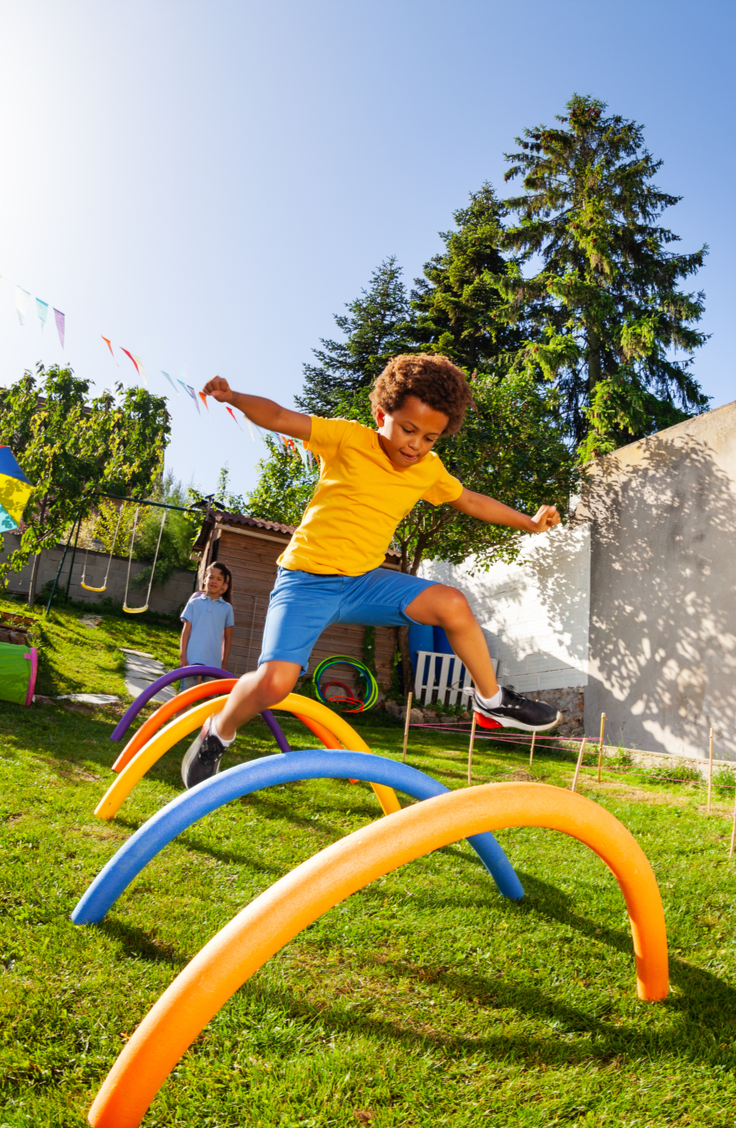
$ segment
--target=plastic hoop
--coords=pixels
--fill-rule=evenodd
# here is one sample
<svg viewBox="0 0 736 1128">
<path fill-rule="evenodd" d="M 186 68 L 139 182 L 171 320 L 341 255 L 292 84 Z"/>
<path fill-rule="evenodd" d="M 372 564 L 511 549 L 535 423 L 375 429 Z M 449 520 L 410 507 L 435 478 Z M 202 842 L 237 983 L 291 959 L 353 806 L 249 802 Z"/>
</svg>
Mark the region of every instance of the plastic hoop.
<svg viewBox="0 0 736 1128">
<path fill-rule="evenodd" d="M 361 702 L 358 708 L 345 709 L 341 710 L 346 713 L 356 713 L 366 711 L 374 706 L 378 698 L 378 685 L 375 677 L 369 668 L 362 662 L 352 657 L 345 655 L 337 655 L 321 661 L 313 673 L 313 682 L 318 700 L 323 704 L 328 704 L 328 700 L 320 686 L 320 678 L 327 670 L 336 665 L 346 665 L 355 669 L 365 678 L 370 691 L 365 701 Z"/>
</svg>

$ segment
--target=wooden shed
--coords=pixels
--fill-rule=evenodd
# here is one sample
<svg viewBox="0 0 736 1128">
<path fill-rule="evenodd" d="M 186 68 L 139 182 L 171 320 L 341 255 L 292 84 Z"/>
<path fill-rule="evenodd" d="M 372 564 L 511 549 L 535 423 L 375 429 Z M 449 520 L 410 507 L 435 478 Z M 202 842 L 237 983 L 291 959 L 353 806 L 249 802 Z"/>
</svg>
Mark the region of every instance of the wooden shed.
<svg viewBox="0 0 736 1128">
<path fill-rule="evenodd" d="M 233 604 L 235 619 L 232 645 L 228 667 L 237 676 L 255 669 L 260 652 L 268 600 L 277 576 L 277 560 L 290 541 L 295 528 L 243 515 L 209 510 L 192 551 L 201 555 L 197 585 L 202 586 L 205 569 L 218 559 L 230 567 L 233 577 Z M 315 646 L 309 665 L 310 672 L 325 658 L 341 653 L 364 661 L 365 627 L 339 624 L 326 628 Z M 391 683 L 393 657 L 397 646 L 397 628 L 377 627 L 375 631 L 375 665 L 379 686 L 386 691 Z M 390 551 L 383 566 L 398 570 L 398 558 Z"/>
</svg>

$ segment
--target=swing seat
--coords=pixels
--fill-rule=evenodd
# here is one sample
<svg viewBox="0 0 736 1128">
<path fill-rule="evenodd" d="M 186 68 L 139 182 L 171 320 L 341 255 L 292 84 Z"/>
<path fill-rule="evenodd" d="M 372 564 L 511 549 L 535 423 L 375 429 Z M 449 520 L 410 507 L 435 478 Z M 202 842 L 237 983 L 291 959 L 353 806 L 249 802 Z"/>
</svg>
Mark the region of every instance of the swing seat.
<svg viewBox="0 0 736 1128">
<path fill-rule="evenodd" d="M 80 585 L 83 589 L 91 592 L 100 593 L 106 591 L 107 585 L 105 584 L 101 587 L 95 587 L 88 585 L 83 581 L 80 581 Z"/>
<path fill-rule="evenodd" d="M 148 610 L 149 605 L 148 602 L 145 606 L 134 608 L 128 606 L 124 603 L 122 608 L 124 612 L 134 614 L 142 613 Z"/>
</svg>

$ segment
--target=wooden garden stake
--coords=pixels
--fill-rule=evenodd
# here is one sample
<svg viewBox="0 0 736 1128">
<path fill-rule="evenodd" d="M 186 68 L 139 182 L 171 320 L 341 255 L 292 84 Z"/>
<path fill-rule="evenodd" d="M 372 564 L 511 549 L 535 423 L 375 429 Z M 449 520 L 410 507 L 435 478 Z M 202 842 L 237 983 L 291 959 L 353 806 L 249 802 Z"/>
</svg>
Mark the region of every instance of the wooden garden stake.
<svg viewBox="0 0 736 1128">
<path fill-rule="evenodd" d="M 713 728 L 711 725 L 709 735 L 709 764 L 708 785 L 707 808 L 707 814 L 710 815 L 711 811 L 712 790 L 713 768 Z"/>
<path fill-rule="evenodd" d="M 532 769 L 534 750 L 535 746 L 536 730 L 532 734 L 531 744 L 530 751 L 529 768 Z"/>
<path fill-rule="evenodd" d="M 602 711 L 600 727 L 599 748 L 598 763 L 597 782 L 601 782 L 601 772 L 603 749 L 604 735 L 605 729 L 606 713 Z"/>
<path fill-rule="evenodd" d="M 413 694 L 409 691 L 407 700 L 403 747 L 402 762 L 406 762 L 408 738 Z"/>
<path fill-rule="evenodd" d="M 472 783 L 471 773 L 472 771 L 472 759 L 474 742 L 477 720 L 475 712 L 473 712 L 469 746 L 468 755 L 468 770 L 467 777 L 469 787 Z"/>
<path fill-rule="evenodd" d="M 587 738 L 583 737 L 580 748 L 573 781 L 571 790 L 575 793 L 577 785 Z"/>
<path fill-rule="evenodd" d="M 734 806 L 733 819 L 733 823 L 731 839 L 730 846 L 729 857 L 734 857 L 734 849 L 736 841 L 736 797 L 735 795 Z"/>
</svg>

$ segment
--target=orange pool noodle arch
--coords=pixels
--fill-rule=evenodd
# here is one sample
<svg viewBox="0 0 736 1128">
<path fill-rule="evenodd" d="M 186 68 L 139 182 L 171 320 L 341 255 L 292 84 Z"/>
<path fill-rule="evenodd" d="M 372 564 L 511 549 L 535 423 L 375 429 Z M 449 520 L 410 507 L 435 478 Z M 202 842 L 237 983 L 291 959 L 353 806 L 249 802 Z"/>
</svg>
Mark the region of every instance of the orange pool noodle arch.
<svg viewBox="0 0 736 1128">
<path fill-rule="evenodd" d="M 657 883 L 647 858 L 629 831 L 608 811 L 583 796 L 541 783 L 496 783 L 455 791 L 407 807 L 389 819 L 376 821 L 329 846 L 294 869 L 261 894 L 206 944 L 157 1001 L 125 1046 L 103 1084 L 87 1116 L 92 1128 L 137 1128 L 158 1089 L 195 1038 L 238 988 L 277 951 L 330 908 L 377 878 L 426 853 L 470 835 L 516 826 L 538 826 L 562 831 L 587 845 L 601 857 L 619 882 L 630 915 L 639 997 L 651 1001 L 664 998 L 668 990 L 668 965 L 665 921 Z"/>
<path fill-rule="evenodd" d="M 130 761 L 133 757 L 155 734 L 172 717 L 200 700 L 210 697 L 230 693 L 237 683 L 237 678 L 230 679 L 217 679 L 190 687 L 163 704 L 141 724 L 120 753 L 112 767 L 113 771 L 120 772 Z"/>
<path fill-rule="evenodd" d="M 114 781 L 95 809 L 95 815 L 102 820 L 113 818 L 136 784 L 157 761 L 180 740 L 199 729 L 207 717 L 222 710 L 228 697 L 224 695 L 203 701 L 159 730 L 132 758 Z M 284 700 L 271 708 L 291 712 L 303 719 L 309 719 L 328 729 L 337 740 L 353 751 L 370 753 L 370 748 L 345 720 L 317 701 L 295 694 L 289 694 Z M 402 809 L 393 789 L 380 784 L 371 784 L 385 814 L 391 814 Z"/>
</svg>

